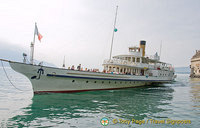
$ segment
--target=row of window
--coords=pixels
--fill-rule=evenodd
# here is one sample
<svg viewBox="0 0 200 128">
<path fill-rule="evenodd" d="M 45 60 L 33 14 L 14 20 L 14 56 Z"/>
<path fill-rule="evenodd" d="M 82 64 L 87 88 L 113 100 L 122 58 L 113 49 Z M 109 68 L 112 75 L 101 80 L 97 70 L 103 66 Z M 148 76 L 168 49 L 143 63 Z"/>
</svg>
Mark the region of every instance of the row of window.
<svg viewBox="0 0 200 128">
<path fill-rule="evenodd" d="M 168 75 L 166 74 L 158 74 L 161 76 L 166 76 Z M 169 74 L 168 74 L 169 77 L 171 75 Z"/>
<path fill-rule="evenodd" d="M 127 81 L 125 82 L 121 82 L 123 81 L 117 82 L 116 81 L 113 83 L 117 84 L 118 83 L 122 84 L 122 83 L 126 84 L 131 83 L 129 84 L 134 83 L 143 83 L 141 82 L 136 82 L 134 81 L 130 82 L 132 81 L 128 82 Z M 102 83 L 103 85 L 104 81 L 100 81 L 102 82 L 97 82 L 100 83 Z M 96 82 L 98 81 L 93 81 L 94 83 L 98 83 Z M 75 80 L 72 80 L 72 82 L 75 82 Z M 86 81 L 86 83 L 89 83 L 89 81 Z M 112 81 L 107 82 L 110 84 L 111 82 Z"/>
<path fill-rule="evenodd" d="M 125 68 L 113 67 L 109 66 L 111 67 L 106 66 L 105 70 L 107 71 L 108 70 L 109 71 L 121 73 L 129 73 L 127 72 L 131 73 L 132 71 L 132 74 L 140 74 L 141 70 L 139 69 L 135 69 Z M 144 71 L 143 70 L 143 72 L 144 72 Z"/>
</svg>

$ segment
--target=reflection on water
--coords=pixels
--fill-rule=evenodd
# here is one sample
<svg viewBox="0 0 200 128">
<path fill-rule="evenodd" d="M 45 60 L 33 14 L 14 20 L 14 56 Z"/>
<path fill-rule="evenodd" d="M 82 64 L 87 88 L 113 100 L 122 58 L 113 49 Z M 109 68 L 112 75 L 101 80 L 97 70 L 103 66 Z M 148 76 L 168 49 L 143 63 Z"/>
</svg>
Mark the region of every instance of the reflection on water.
<svg viewBox="0 0 200 128">
<path fill-rule="evenodd" d="M 68 94 L 56 94 L 40 95 L 36 95 L 32 98 L 32 102 L 29 106 L 22 109 L 23 113 L 22 115 L 18 115 L 14 117 L 9 120 L 8 126 L 24 127 L 34 126 L 40 127 L 38 126 L 49 127 L 47 126 L 59 127 L 63 126 L 84 127 L 84 125 L 88 127 L 91 126 L 102 126 L 99 122 L 102 117 L 107 117 L 111 119 L 116 118 L 130 119 L 135 118 L 133 119 L 141 120 L 145 118 L 151 118 L 157 113 L 168 111 L 168 109 L 162 106 L 168 105 L 172 99 L 174 90 L 170 87 L 164 86 L 158 86 L 154 87 L 148 86 L 150 87 L 144 87 L 128 89 L 111 91 L 102 91 L 88 92 Z M 158 117 L 161 118 L 169 118 L 167 117 Z M 89 122 L 88 126 L 86 122 Z"/>
<path fill-rule="evenodd" d="M 198 107 L 196 108 L 200 109 L 200 104 L 197 103 L 200 103 L 200 79 L 198 78 L 194 78 L 190 79 L 190 81 L 191 91 L 190 91 L 192 95 L 193 99 L 192 97 L 192 101 L 196 103 L 193 107 Z M 200 114 L 199 112 L 198 114 Z"/>
</svg>

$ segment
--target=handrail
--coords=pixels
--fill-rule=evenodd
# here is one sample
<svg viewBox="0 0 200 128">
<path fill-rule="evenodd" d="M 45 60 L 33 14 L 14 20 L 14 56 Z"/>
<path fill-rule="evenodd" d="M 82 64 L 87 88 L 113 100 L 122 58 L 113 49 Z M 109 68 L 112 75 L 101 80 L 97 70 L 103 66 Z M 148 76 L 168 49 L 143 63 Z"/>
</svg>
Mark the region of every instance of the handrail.
<svg viewBox="0 0 200 128">
<path fill-rule="evenodd" d="M 152 69 L 158 69 L 156 68 L 167 70 L 173 70 L 170 65 L 166 66 L 161 65 L 158 63 L 154 65 L 150 64 L 138 63 L 131 62 L 127 60 L 113 59 L 111 60 L 104 60 L 103 64 L 117 64 L 131 66 L 142 67 L 146 67 Z"/>
<path fill-rule="evenodd" d="M 0 59 L 0 61 L 11 62 L 10 60 L 2 59 Z"/>
</svg>

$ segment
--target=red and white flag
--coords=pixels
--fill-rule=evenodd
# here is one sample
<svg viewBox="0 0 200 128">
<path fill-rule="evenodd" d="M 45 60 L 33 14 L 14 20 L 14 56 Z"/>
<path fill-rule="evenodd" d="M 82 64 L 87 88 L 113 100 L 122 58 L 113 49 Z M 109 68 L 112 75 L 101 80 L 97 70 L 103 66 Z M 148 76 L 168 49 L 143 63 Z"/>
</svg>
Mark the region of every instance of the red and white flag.
<svg viewBox="0 0 200 128">
<path fill-rule="evenodd" d="M 36 23 L 35 25 L 35 33 L 34 34 L 38 36 L 38 39 L 40 42 L 43 36 L 39 33 Z"/>
</svg>

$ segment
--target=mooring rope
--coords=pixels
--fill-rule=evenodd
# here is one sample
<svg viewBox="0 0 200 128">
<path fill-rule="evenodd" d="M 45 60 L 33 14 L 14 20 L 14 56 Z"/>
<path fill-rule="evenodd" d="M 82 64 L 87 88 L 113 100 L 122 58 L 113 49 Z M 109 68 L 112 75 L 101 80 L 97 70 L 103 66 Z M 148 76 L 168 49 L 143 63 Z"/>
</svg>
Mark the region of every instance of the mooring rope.
<svg viewBox="0 0 200 128">
<path fill-rule="evenodd" d="M 4 67 L 2 60 L 1 59 L 1 64 L 3 68 L 3 70 L 8 80 L 12 86 L 16 89 L 20 91 L 31 91 L 29 90 L 22 90 L 16 87 L 9 78 L 7 73 Z"/>
</svg>

